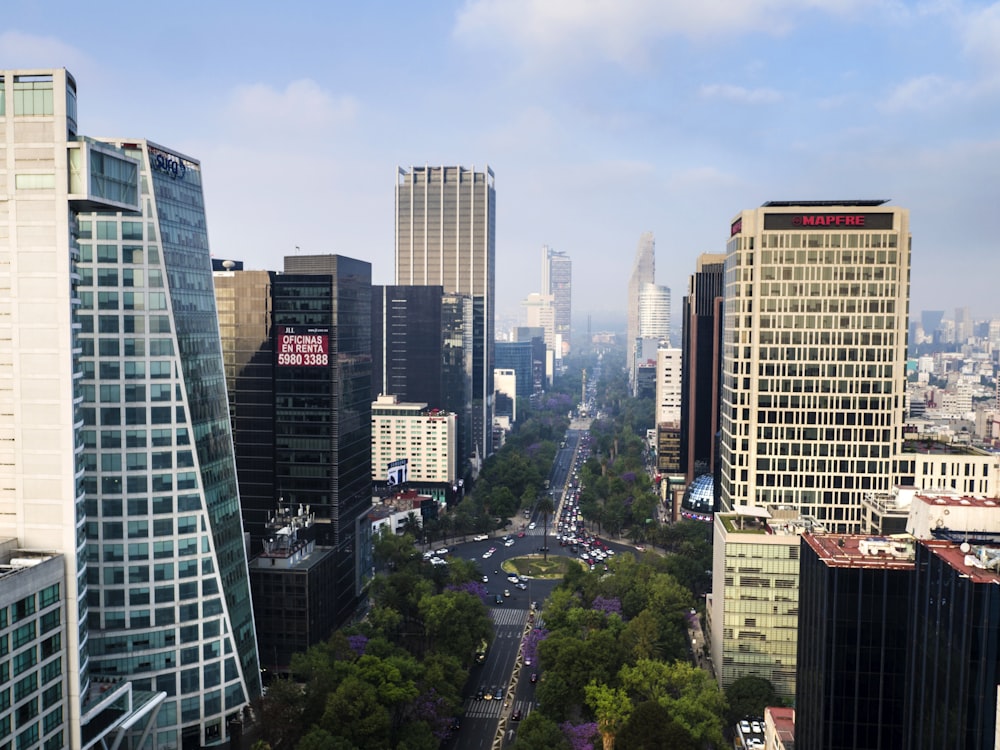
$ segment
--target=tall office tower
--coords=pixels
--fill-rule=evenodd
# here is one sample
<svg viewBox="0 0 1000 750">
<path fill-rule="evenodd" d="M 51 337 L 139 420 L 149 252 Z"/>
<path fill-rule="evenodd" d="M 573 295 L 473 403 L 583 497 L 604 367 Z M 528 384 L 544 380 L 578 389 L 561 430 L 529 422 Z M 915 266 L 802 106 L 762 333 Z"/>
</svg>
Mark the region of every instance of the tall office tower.
<svg viewBox="0 0 1000 750">
<path fill-rule="evenodd" d="M 396 285 L 441 285 L 445 293 L 467 295 L 472 299 L 472 370 L 471 413 L 473 461 L 476 466 L 492 452 L 492 413 L 495 323 L 495 197 L 494 174 L 488 166 L 484 172 L 458 167 L 414 167 L 409 171 L 398 169 L 395 193 L 395 253 Z"/>
<path fill-rule="evenodd" d="M 668 287 L 651 283 L 641 286 L 639 294 L 639 329 L 638 338 L 660 342 L 669 342 L 670 332 L 671 293 Z"/>
<path fill-rule="evenodd" d="M 526 315 L 526 322 L 528 327 L 541 328 L 544 332 L 544 339 L 546 348 L 554 353 L 556 358 L 561 358 L 561 352 L 556 352 L 556 329 L 555 322 L 556 312 L 553 295 L 549 294 L 531 293 L 522 302 Z"/>
<path fill-rule="evenodd" d="M 197 161 L 141 139 L 111 142 L 139 162 L 142 191 L 141 214 L 95 213 L 79 216 L 81 349 L 88 556 L 93 563 L 88 590 L 92 672 L 108 676 L 129 675 L 136 687 L 166 692 L 156 747 L 218 743 L 226 736 L 228 720 L 260 693 L 260 679 L 231 430 L 203 202 L 201 166 Z"/>
<path fill-rule="evenodd" d="M 997 748 L 1000 737 L 1000 714 L 997 701 L 997 687 L 1000 683 L 1000 542 L 996 532 L 973 531 L 957 537 L 970 540 L 959 544 L 957 538 L 920 541 L 916 550 L 916 582 L 912 590 L 916 608 L 908 622 L 909 666 L 905 688 L 903 747 L 924 750 L 943 747 L 972 750 Z"/>
<path fill-rule="evenodd" d="M 335 548 L 337 573 L 332 585 L 336 602 L 335 622 L 342 625 L 355 611 L 364 573 L 359 564 L 365 515 L 371 503 L 371 266 L 368 262 L 337 255 L 285 256 L 283 273 L 275 278 L 273 289 L 273 316 L 276 358 L 275 377 L 275 479 L 279 496 L 292 507 L 305 506 L 314 512 L 317 543 Z"/>
<path fill-rule="evenodd" d="M 496 369 L 506 369 L 513 370 L 515 374 L 516 394 L 517 398 L 529 398 L 535 393 L 533 345 L 530 341 L 517 341 L 513 342 L 497 342 L 495 347 L 496 355 Z"/>
<path fill-rule="evenodd" d="M 937 334 L 942 322 L 944 315 L 944 311 L 936 310 L 926 310 L 921 312 L 921 324 L 924 330 L 925 335 L 929 337 L 934 341 L 938 340 Z"/>
<path fill-rule="evenodd" d="M 957 307 L 954 312 L 955 322 L 955 341 L 960 344 L 965 344 L 968 338 L 973 337 L 973 322 L 968 307 Z"/>
<path fill-rule="evenodd" d="M 272 289 L 277 272 L 262 270 L 244 270 L 232 261 L 224 261 L 213 275 L 233 436 L 243 522 L 250 539 L 249 552 L 251 556 L 261 553 L 263 542 L 274 536 L 268 522 L 278 511 L 278 496 L 275 483 L 274 445 L 275 425 L 274 390 L 274 351 L 272 339 Z"/>
<path fill-rule="evenodd" d="M 888 492 L 892 483 L 892 458 L 902 447 L 906 377 L 906 333 L 909 291 L 910 236 L 907 209 L 884 206 L 884 201 L 770 202 L 757 209 L 743 211 L 732 221 L 725 265 L 725 307 L 720 420 L 721 501 L 726 509 L 777 504 L 791 506 L 822 521 L 833 534 L 860 531 L 862 498 L 871 491 Z"/>
<path fill-rule="evenodd" d="M 394 395 L 402 402 L 425 402 L 433 408 L 445 409 L 445 398 L 442 392 L 443 358 L 443 336 L 442 332 L 443 290 L 441 286 L 373 286 L 371 299 L 372 313 L 372 378 L 371 401 L 376 400 L 381 395 Z"/>
<path fill-rule="evenodd" d="M 24 547 L 60 552 L 67 568 L 59 599 L 66 652 L 41 650 L 44 685 L 14 687 L 25 710 L 19 719 L 19 746 L 79 747 L 103 732 L 105 696 L 127 709 L 114 723 L 141 731 L 140 696 L 162 704 L 150 742 L 160 749 L 222 741 L 232 718 L 259 693 L 259 673 L 214 303 L 198 162 L 142 141 L 105 143 L 76 136 L 76 81 L 63 70 L 2 71 L 0 113 L 6 153 L 0 248 L 5 313 L 0 336 L 12 343 L 0 366 L 1 424 L 11 446 L 2 464 L 0 534 L 16 537 Z M 63 688 L 67 714 L 35 720 L 35 709 L 47 711 Z"/>
<path fill-rule="evenodd" d="M 718 405 L 721 334 L 724 254 L 702 254 L 697 261 L 695 273 L 689 279 L 687 295 L 683 298 L 681 426 L 683 438 L 681 445 L 681 457 L 686 483 L 690 484 L 697 476 L 705 473 L 714 474 L 716 453 L 715 442 L 719 416 Z"/>
<path fill-rule="evenodd" d="M 657 352 L 655 412 L 655 423 L 679 423 L 681 412 L 682 358 L 682 352 L 680 348 L 661 347 Z"/>
<path fill-rule="evenodd" d="M 561 351 L 557 351 L 557 357 L 561 359 L 570 351 L 571 337 L 572 261 L 567 253 L 555 250 L 547 246 L 542 247 L 542 281 L 541 294 L 552 296 L 555 310 L 554 323 L 556 337 L 561 338 Z"/>
<path fill-rule="evenodd" d="M 911 593 L 914 577 L 914 545 L 912 540 L 821 534 L 803 534 L 800 549 L 795 737 L 799 747 L 844 747 L 901 750 L 915 746 L 904 741 L 904 698 L 906 693 L 908 628 L 913 616 Z"/>
<path fill-rule="evenodd" d="M 655 283 L 655 247 L 654 238 L 652 232 L 646 232 L 640 237 L 628 285 L 626 311 L 627 309 L 627 365 L 630 382 L 634 384 L 635 376 L 636 348 L 636 342 L 640 335 L 640 292 L 645 285 Z"/>
</svg>

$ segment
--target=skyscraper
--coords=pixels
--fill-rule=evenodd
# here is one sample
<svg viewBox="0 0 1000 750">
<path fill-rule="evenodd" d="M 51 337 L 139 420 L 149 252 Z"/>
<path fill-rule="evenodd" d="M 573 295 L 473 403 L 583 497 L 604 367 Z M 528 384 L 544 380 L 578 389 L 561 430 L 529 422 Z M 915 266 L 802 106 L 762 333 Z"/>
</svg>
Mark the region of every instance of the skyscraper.
<svg viewBox="0 0 1000 750">
<path fill-rule="evenodd" d="M 725 254 L 703 254 L 698 258 L 695 272 L 689 280 L 687 296 L 683 299 L 682 344 L 682 393 L 681 398 L 682 460 L 686 482 L 690 483 L 701 473 L 715 473 L 715 438 L 718 422 L 718 397 L 722 315 L 721 308 Z"/>
<path fill-rule="evenodd" d="M 634 388 L 637 340 L 640 335 L 640 293 L 645 284 L 655 284 L 655 250 L 654 237 L 650 231 L 641 235 L 634 260 L 627 291 L 627 365 L 630 381 Z"/>
<path fill-rule="evenodd" d="M 909 284 L 910 239 L 907 209 L 885 206 L 883 201 L 817 201 L 813 202 L 770 202 L 737 215 L 731 225 L 725 265 L 725 309 L 721 402 L 721 500 L 726 509 L 742 506 L 787 505 L 818 519 L 833 533 L 860 531 L 862 497 L 872 491 L 888 492 L 892 483 L 892 460 L 902 447 Z"/>
<path fill-rule="evenodd" d="M 12 450 L 0 467 L 3 482 L 0 533 L 17 538 L 24 547 L 60 552 L 67 567 L 61 607 L 66 619 L 65 671 L 59 664 L 60 650 L 44 654 L 46 675 L 65 684 L 67 709 L 64 726 L 49 713 L 40 730 L 35 720 L 25 720 L 19 744 L 79 747 L 95 730 L 92 681 L 127 681 L 134 701 L 140 693 L 162 702 L 152 742 L 158 749 L 219 742 L 226 737 L 229 720 L 261 691 L 211 276 L 199 162 L 143 140 L 101 142 L 76 135 L 76 83 L 65 69 L 0 72 L 7 196 L 0 211 L 5 309 L 0 336 L 13 343 L 2 363 L 2 426 Z M 66 731 L 61 744 L 54 731 Z"/>
<path fill-rule="evenodd" d="M 455 166 L 398 168 L 395 192 L 395 264 L 397 285 L 431 285 L 443 287 L 445 293 L 465 295 L 472 299 L 472 390 L 471 394 L 474 461 L 479 462 L 492 452 L 492 417 L 495 310 L 495 198 L 494 175 L 489 166 L 482 172 Z"/>
<path fill-rule="evenodd" d="M 560 341 L 560 349 L 556 353 L 557 358 L 561 358 L 570 350 L 572 299 L 572 261 L 567 253 L 543 245 L 542 252 L 542 295 L 552 295 L 554 310 L 554 334 Z"/>
<path fill-rule="evenodd" d="M 639 324 L 638 339 L 652 340 L 655 348 L 660 342 L 669 342 L 670 332 L 671 293 L 669 287 L 650 283 L 641 286 L 639 292 Z"/>
<path fill-rule="evenodd" d="M 337 573 L 330 592 L 336 599 L 335 621 L 342 625 L 354 612 L 365 575 L 359 564 L 365 514 L 371 504 L 371 266 L 368 262 L 337 255 L 285 256 L 284 273 L 276 277 L 273 296 L 276 359 L 275 380 L 275 478 L 279 495 L 290 505 L 309 507 L 316 515 L 316 537 L 320 545 L 335 547 Z"/>
</svg>

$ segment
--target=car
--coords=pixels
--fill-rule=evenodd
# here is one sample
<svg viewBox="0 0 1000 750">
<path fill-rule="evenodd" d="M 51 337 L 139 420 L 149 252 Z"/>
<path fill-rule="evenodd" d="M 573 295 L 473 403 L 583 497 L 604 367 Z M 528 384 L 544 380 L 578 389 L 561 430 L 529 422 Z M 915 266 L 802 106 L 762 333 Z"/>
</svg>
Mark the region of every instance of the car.
<svg viewBox="0 0 1000 750">
<path fill-rule="evenodd" d="M 745 720 L 739 722 L 739 727 L 740 731 L 745 735 L 751 733 L 751 727 L 749 722 Z"/>
<path fill-rule="evenodd" d="M 496 700 L 502 700 L 504 696 L 503 686 L 497 687 L 493 697 Z"/>
<path fill-rule="evenodd" d="M 446 548 L 441 548 L 437 550 L 436 549 L 435 554 L 438 556 L 444 556 L 448 554 L 449 550 Z"/>
<path fill-rule="evenodd" d="M 512 583 L 517 583 L 521 580 L 520 579 L 518 575 L 514 573 L 510 573 L 512 574 L 508 574 L 507 579 Z"/>
<path fill-rule="evenodd" d="M 511 720 L 516 722 L 522 720 L 522 712 L 519 708 L 512 713 Z"/>
<path fill-rule="evenodd" d="M 517 534 L 518 538 L 524 538 L 525 536 L 525 532 L 522 531 Z"/>
<path fill-rule="evenodd" d="M 514 542 L 513 538 L 508 540 L 504 542 L 505 547 L 509 547 L 513 546 Z"/>
<path fill-rule="evenodd" d="M 482 559 L 488 559 L 492 556 L 493 552 L 492 551 L 488 551 L 484 553 L 483 552 Z"/>
<path fill-rule="evenodd" d="M 473 537 L 473 540 L 478 542 L 481 541 L 485 541 L 489 538 L 487 534 L 478 534 Z"/>
<path fill-rule="evenodd" d="M 538 676 L 537 673 L 533 672 L 530 676 L 530 683 L 535 684 L 533 683 L 537 683 Z"/>
<path fill-rule="evenodd" d="M 483 583 L 488 583 L 489 581 L 489 579 L 487 575 L 483 575 L 481 579 Z"/>
<path fill-rule="evenodd" d="M 645 551 L 645 547 L 641 545 L 636 545 L 634 549 L 638 552 L 643 552 Z"/>
<path fill-rule="evenodd" d="M 488 701 L 493 699 L 493 693 L 490 691 L 486 691 L 483 699 Z"/>
<path fill-rule="evenodd" d="M 536 528 L 536 524 L 535 522 L 531 522 L 530 524 L 529 522 L 528 528 L 529 530 L 533 530 Z"/>
<path fill-rule="evenodd" d="M 449 726 L 449 729 L 454 732 L 455 731 L 459 731 L 461 728 L 461 722 L 459 718 L 455 717 L 452 720 Z"/>
<path fill-rule="evenodd" d="M 499 594 L 495 596 L 495 604 L 500 605 L 503 603 L 503 597 Z"/>
<path fill-rule="evenodd" d="M 513 585 L 520 590 L 526 590 L 528 587 L 526 583 L 520 582 Z"/>
<path fill-rule="evenodd" d="M 756 721 L 751 721 L 751 729 L 754 734 L 762 734 L 763 730 L 760 723 Z"/>
<path fill-rule="evenodd" d="M 526 667 L 527 666 L 531 666 L 532 662 L 532 661 L 531 657 L 526 657 L 524 661 Z"/>
<path fill-rule="evenodd" d="M 478 700 L 482 700 L 485 698 L 485 694 L 486 692 L 484 687 L 481 687 L 478 691 L 476 695 L 476 699 Z"/>
<path fill-rule="evenodd" d="M 505 588 L 503 592 L 503 596 L 505 597 L 509 597 L 510 595 L 510 590 Z"/>
</svg>

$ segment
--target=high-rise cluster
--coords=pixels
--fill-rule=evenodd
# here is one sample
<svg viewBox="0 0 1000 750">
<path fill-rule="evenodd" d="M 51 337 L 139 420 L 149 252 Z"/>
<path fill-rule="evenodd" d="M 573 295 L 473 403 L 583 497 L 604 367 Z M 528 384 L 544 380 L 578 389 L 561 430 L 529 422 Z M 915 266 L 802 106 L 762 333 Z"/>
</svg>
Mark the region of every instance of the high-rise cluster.
<svg viewBox="0 0 1000 750">
<path fill-rule="evenodd" d="M 88 139 L 76 133 L 76 81 L 64 70 L 0 71 L 0 123 L 4 152 L 0 245 L 4 307 L 0 337 L 11 343 L 2 361 L 0 426 L 10 446 L 0 466 L 4 532 L 14 544 L 62 557 L 65 576 L 34 594 L 3 603 L 1 624 L 24 622 L 40 608 L 65 623 L 64 641 L 50 639 L 51 627 L 42 621 L 30 639 L 16 638 L 16 663 L 37 665 L 39 676 L 15 681 L 15 701 L 0 711 L 0 728 L 12 726 L 2 715 L 15 710 L 18 747 L 74 747 L 114 733 L 146 730 L 158 749 L 219 742 L 227 736 L 229 724 L 260 692 L 260 676 L 212 281 L 199 161 L 143 139 Z"/>
</svg>

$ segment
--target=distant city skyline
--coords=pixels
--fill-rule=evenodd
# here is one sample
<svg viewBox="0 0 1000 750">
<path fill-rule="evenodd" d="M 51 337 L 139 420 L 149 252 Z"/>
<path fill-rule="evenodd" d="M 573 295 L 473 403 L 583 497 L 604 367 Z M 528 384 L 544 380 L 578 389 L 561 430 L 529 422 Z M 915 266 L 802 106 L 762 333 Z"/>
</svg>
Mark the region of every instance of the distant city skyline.
<svg viewBox="0 0 1000 750">
<path fill-rule="evenodd" d="M 80 130 L 91 133 L 138 132 L 200 158 L 205 167 L 210 240 L 216 257 L 243 258 L 248 268 L 276 268 L 284 255 L 338 253 L 372 262 L 374 284 L 393 283 L 393 180 L 397 164 L 454 164 L 493 169 L 497 180 L 497 316 L 519 315 L 520 301 L 537 288 L 537 251 L 545 243 L 573 256 L 574 318 L 623 316 L 630 261 L 637 237 L 648 230 L 658 238 L 658 282 L 679 293 L 703 252 L 723 252 L 730 220 L 738 211 L 772 200 L 883 198 L 910 208 L 914 235 L 911 311 L 968 306 L 973 319 L 1000 315 L 994 290 L 1000 263 L 990 217 L 1000 161 L 994 123 L 1000 120 L 1000 3 L 962 1 L 932 4 L 750 0 L 737 7 L 642 0 L 617 5 L 528 0 L 465 0 L 419 5 L 399 3 L 321 7 L 244 3 L 236 15 L 228 5 L 175 3 L 168 14 L 144 4 L 130 6 L 127 19 L 99 10 L 81 14 L 69 3 L 14 0 L 6 4 L 0 53 L 11 67 L 68 67 L 81 82 Z"/>
</svg>

